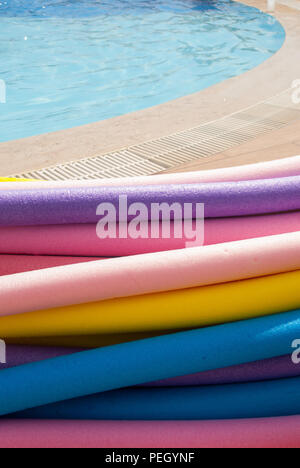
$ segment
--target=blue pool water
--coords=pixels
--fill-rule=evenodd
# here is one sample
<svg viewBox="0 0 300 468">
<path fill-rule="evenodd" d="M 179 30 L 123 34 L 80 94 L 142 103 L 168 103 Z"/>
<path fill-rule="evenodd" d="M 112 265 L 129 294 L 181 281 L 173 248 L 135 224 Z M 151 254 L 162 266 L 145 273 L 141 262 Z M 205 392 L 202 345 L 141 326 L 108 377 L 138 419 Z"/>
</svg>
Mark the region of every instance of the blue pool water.
<svg viewBox="0 0 300 468">
<path fill-rule="evenodd" d="M 271 56 L 282 46 L 285 36 L 284 30 L 275 19 L 257 10 L 228 0 L 34 0 L 0 0 L 0 89 L 6 88 L 6 103 L 0 103 L 0 142 L 63 129 L 113 117 L 159 104 L 200 90 L 253 68 Z"/>
</svg>

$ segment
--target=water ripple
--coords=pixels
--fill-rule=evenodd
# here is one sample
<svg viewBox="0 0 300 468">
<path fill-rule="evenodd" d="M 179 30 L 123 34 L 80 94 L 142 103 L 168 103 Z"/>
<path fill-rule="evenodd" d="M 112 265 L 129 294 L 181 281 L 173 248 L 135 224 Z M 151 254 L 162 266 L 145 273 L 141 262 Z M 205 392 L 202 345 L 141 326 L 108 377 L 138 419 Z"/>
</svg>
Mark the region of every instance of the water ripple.
<svg viewBox="0 0 300 468">
<path fill-rule="evenodd" d="M 36 0 L 0 0 L 0 79 L 5 80 L 7 88 L 7 104 L 0 104 L 0 141 L 4 141 L 71 127 L 112 117 L 151 106 L 195 92 L 253 68 L 268 58 L 281 47 L 285 36 L 283 29 L 275 19 L 253 8 L 227 0 Z"/>
</svg>

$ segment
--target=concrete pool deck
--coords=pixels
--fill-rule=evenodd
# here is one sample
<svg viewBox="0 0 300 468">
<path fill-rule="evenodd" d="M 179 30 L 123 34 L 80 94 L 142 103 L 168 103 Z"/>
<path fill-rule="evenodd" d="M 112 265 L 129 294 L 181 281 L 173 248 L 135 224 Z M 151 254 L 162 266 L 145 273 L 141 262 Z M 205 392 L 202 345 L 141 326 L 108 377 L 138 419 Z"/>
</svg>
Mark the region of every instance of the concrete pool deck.
<svg viewBox="0 0 300 468">
<path fill-rule="evenodd" d="M 265 102 L 291 88 L 293 82 L 300 78 L 300 9 L 292 7 L 298 4 L 293 0 L 281 0 L 289 5 L 277 4 L 275 16 L 286 29 L 286 40 L 282 48 L 268 60 L 259 66 L 235 78 L 230 79 L 200 92 L 180 98 L 158 106 L 104 121 L 54 133 L 4 143 L 0 143 L 0 176 L 25 173 L 62 163 L 96 156 L 100 159 L 121 149 L 138 145 L 197 127 L 213 122 L 217 125 L 219 120 L 236 113 L 240 113 L 255 105 L 260 113 L 260 118 L 255 122 L 266 121 L 270 114 L 264 115 Z M 296 106 L 278 105 L 276 100 L 275 106 L 283 114 L 287 108 L 286 116 L 281 118 L 284 122 L 283 126 L 270 125 L 263 135 L 253 132 L 253 137 L 236 139 L 237 143 L 225 151 L 221 146 L 219 151 L 195 159 L 182 165 L 177 161 L 174 167 L 165 166 L 168 171 L 181 170 L 192 170 L 246 163 L 288 156 L 300 153 L 297 137 L 300 127 L 300 107 Z M 245 4 L 266 10 L 266 0 L 243 0 Z M 164 169 L 158 166 L 157 173 Z"/>
<path fill-rule="evenodd" d="M 256 138 L 251 141 L 226 151 L 217 154 L 206 159 L 202 159 L 181 165 L 164 172 L 182 172 L 221 168 L 272 160 L 291 157 L 291 156 L 300 155 L 300 121 L 291 124 L 284 128 L 270 132 L 266 135 Z"/>
</svg>

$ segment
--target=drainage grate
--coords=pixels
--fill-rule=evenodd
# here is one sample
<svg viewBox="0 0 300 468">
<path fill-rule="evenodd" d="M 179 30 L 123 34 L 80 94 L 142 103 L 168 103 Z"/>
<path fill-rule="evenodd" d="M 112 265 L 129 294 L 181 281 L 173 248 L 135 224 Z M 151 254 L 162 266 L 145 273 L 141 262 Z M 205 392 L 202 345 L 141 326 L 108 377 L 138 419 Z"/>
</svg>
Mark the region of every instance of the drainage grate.
<svg viewBox="0 0 300 468">
<path fill-rule="evenodd" d="M 17 177 L 46 180 L 59 180 L 78 179 L 82 180 L 155 174 L 167 169 L 174 168 L 184 163 L 214 155 L 244 143 L 271 131 L 279 129 L 295 121 L 300 119 L 300 104 L 294 104 L 292 98 L 293 89 L 289 89 L 284 92 L 268 100 L 213 122 L 208 123 L 171 135 L 113 152 L 66 163 L 31 172 L 15 175 Z"/>
</svg>

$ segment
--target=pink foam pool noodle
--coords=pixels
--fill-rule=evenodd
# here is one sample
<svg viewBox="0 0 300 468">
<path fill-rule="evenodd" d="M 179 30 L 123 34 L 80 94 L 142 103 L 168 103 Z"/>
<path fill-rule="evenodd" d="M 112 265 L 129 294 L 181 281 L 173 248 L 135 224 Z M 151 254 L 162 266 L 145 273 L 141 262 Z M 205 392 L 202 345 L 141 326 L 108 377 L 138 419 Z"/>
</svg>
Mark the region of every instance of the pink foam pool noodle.
<svg viewBox="0 0 300 468">
<path fill-rule="evenodd" d="M 74 265 L 70 265 L 0 277 L 0 298 L 1 308 L 0 315 L 7 315 L 43 309 L 103 300 L 107 299 L 194 287 L 244 279 L 296 270 L 300 268 L 300 232 L 201 247 L 127 257 L 110 259 Z"/>
</svg>

